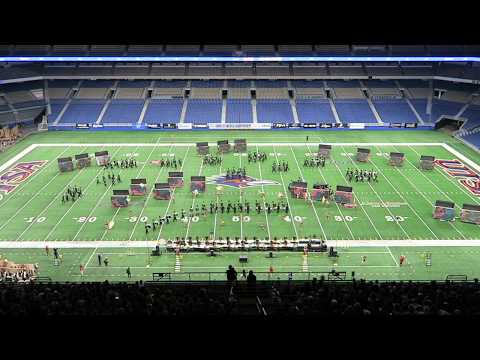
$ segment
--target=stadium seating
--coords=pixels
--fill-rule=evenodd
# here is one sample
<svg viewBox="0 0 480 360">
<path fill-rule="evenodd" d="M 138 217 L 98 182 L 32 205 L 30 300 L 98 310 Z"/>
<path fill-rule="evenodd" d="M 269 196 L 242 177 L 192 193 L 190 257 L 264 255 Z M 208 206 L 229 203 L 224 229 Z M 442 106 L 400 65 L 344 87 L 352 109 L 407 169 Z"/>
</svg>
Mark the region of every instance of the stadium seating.
<svg viewBox="0 0 480 360">
<path fill-rule="evenodd" d="M 256 107 L 257 113 L 257 119 L 259 123 L 293 123 L 294 121 L 293 114 L 289 100 L 275 99 L 262 99 L 257 101 Z"/>
<path fill-rule="evenodd" d="M 431 123 L 431 119 L 430 115 L 427 114 L 427 108 L 428 100 L 426 99 L 410 99 L 410 101 L 422 120 L 426 123 Z"/>
<path fill-rule="evenodd" d="M 228 99 L 226 107 L 226 123 L 249 123 L 253 122 L 253 118 L 251 100 L 247 99 Z"/>
<path fill-rule="evenodd" d="M 148 106 L 144 117 L 143 122 L 147 124 L 168 123 L 178 123 L 180 120 L 181 113 L 184 100 L 182 99 L 152 99 Z"/>
<path fill-rule="evenodd" d="M 52 123 L 56 120 L 58 116 L 61 112 L 65 105 L 67 101 L 68 100 L 52 100 L 50 103 L 51 113 L 49 116 L 49 122 Z"/>
<path fill-rule="evenodd" d="M 59 123 L 95 123 L 97 120 L 105 103 L 105 100 L 94 100 L 74 99 L 70 104 L 60 120 Z"/>
<path fill-rule="evenodd" d="M 366 99 L 336 99 L 334 102 L 341 123 L 373 123 L 377 122 L 375 117 L 368 104 Z M 384 119 L 382 120 L 385 122 L 388 120 Z"/>
<path fill-rule="evenodd" d="M 221 122 L 222 106 L 222 101 L 214 99 L 189 99 L 186 112 L 185 119 L 185 123 L 210 123 Z"/>
<path fill-rule="evenodd" d="M 135 124 L 139 118 L 144 104 L 144 100 L 124 100 L 116 99 L 111 101 L 102 119 L 102 123 L 128 123 Z"/>
<path fill-rule="evenodd" d="M 380 116 L 384 122 L 392 122 L 403 123 L 408 122 L 413 123 L 419 121 L 405 99 L 389 99 L 387 100 L 372 100 L 377 111 Z"/>
<path fill-rule="evenodd" d="M 462 118 L 469 119 L 461 129 L 470 130 L 478 126 L 480 126 L 480 105 L 469 105 L 466 110 L 465 110 L 461 116 Z"/>
<path fill-rule="evenodd" d="M 325 99 L 297 99 L 296 104 L 297 114 L 300 122 L 327 123 L 335 123 L 335 118 L 331 109 L 329 101 Z"/>
<path fill-rule="evenodd" d="M 435 122 L 440 118 L 440 116 L 444 115 L 452 117 L 456 116 L 461 109 L 465 104 L 454 102 L 438 99 L 433 99 L 432 112 L 432 121 Z"/>
</svg>

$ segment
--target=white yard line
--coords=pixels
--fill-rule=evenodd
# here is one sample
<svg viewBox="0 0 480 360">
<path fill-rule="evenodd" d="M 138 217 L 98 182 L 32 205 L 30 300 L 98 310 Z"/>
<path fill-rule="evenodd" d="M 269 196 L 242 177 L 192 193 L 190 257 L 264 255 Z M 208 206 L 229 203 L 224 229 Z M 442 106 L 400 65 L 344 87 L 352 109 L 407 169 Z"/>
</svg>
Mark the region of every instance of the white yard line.
<svg viewBox="0 0 480 360">
<path fill-rule="evenodd" d="M 373 160 L 371 160 L 372 165 L 376 168 L 379 173 L 385 178 L 392 188 L 400 197 L 407 205 L 410 209 L 420 221 L 424 224 L 437 240 L 439 239 L 438 237 L 423 219 L 409 203 L 401 194 L 388 178 L 388 177 L 384 175 L 380 168 L 377 166 Z M 395 168 L 400 174 L 402 176 L 407 179 L 408 182 L 410 183 L 409 179 L 396 167 Z M 376 147 L 379 152 L 383 153 L 379 147 Z M 382 158 L 387 158 L 384 156 L 382 156 Z"/>
<path fill-rule="evenodd" d="M 170 208 L 172 201 L 175 195 L 176 188 L 174 188 L 173 193 L 172 191 L 171 197 L 168 203 L 167 207 L 165 211 L 164 216 L 167 216 L 169 208 Z M 190 147 L 188 147 L 182 160 L 182 165 L 180 169 L 180 171 L 183 171 L 183 168 L 186 162 L 187 156 L 190 150 Z M 157 243 L 159 242 L 162 231 L 165 223 L 162 223 L 157 236 Z M 202 163 L 203 165 L 203 160 Z"/>
<path fill-rule="evenodd" d="M 40 241 L 23 241 L 19 242 L 11 241 L 0 241 L 0 249 L 44 249 L 47 244 L 51 248 L 77 249 L 88 248 L 86 249 L 103 248 L 125 248 L 123 249 L 153 247 L 157 245 L 158 241 L 143 241 L 133 242 L 110 240 L 100 241 L 96 240 L 92 241 L 87 241 L 80 240 L 76 241 L 50 241 L 46 242 Z M 407 240 L 403 239 L 385 240 L 366 240 L 359 239 L 357 240 L 326 240 L 327 247 L 333 246 L 341 248 L 374 247 L 372 248 L 384 247 L 474 247 L 480 247 L 480 239 L 470 240 L 454 240 L 450 239 L 428 240 Z M 298 252 L 292 252 L 293 255 Z"/>
<path fill-rule="evenodd" d="M 138 178 L 142 172 L 149 161 L 152 155 L 156 148 L 157 147 L 153 147 L 144 163 L 137 173 L 135 177 Z M 111 219 L 111 221 L 114 221 L 119 212 L 121 208 L 117 208 L 116 212 L 115 213 Z M 105 229 L 100 239 L 100 241 L 103 241 L 108 231 L 109 230 Z M 161 137 L 157 138 L 160 139 L 160 138 Z"/>
<path fill-rule="evenodd" d="M 188 222 L 188 223 L 185 235 L 185 239 L 187 239 L 190 229 L 190 227 L 192 222 L 192 218 L 190 218 Z M 198 176 L 202 176 L 201 175 L 203 168 L 203 160 L 200 167 Z M 192 203 L 191 208 L 194 208 L 196 200 L 196 197 L 194 197 Z M 160 237 L 160 232 L 159 235 Z"/>
<path fill-rule="evenodd" d="M 399 264 L 393 255 L 393 254 L 390 249 L 389 246 L 386 246 L 387 249 L 390 255 L 395 263 L 398 268 L 399 266 Z"/>
<path fill-rule="evenodd" d="M 380 239 L 380 240 L 384 240 L 379 231 L 366 211 L 359 200 L 357 195 L 354 191 L 353 194 L 353 195 L 361 209 L 369 221 L 375 231 Z M 336 168 L 339 172 L 342 178 L 344 179 L 345 183 L 348 183 L 344 175 L 344 174 L 337 164 L 337 163 L 334 159 L 332 162 L 335 166 Z"/>
<path fill-rule="evenodd" d="M 327 237 L 322 224 L 318 216 L 317 209 L 316 211 L 315 205 L 310 196 L 309 197 L 309 201 L 312 207 L 316 218 L 319 225 L 325 241 L 326 239 L 327 241 Z M 294 159 L 301 177 L 304 182 L 305 180 L 303 173 L 299 165 L 295 154 L 292 147 L 290 147 L 290 149 L 294 157 Z"/>
<path fill-rule="evenodd" d="M 378 199 L 379 199 L 383 206 L 385 208 L 395 221 L 395 222 L 400 228 L 409 240 L 411 237 L 406 231 L 397 219 L 397 218 L 385 204 L 382 199 L 381 197 L 376 191 L 369 181 L 368 184 L 370 188 L 375 194 Z M 342 145 L 342 149 L 345 154 L 347 154 L 346 156 L 352 163 L 355 168 L 357 166 L 356 165 L 352 158 L 348 155 L 344 147 Z"/>
<path fill-rule="evenodd" d="M 7 204 L 13 197 L 14 199 L 16 194 L 21 194 L 21 189 L 27 186 L 30 182 L 38 177 L 38 175 L 43 174 L 46 169 L 56 163 L 54 162 L 56 161 L 50 161 L 49 163 L 36 172 L 31 176 L 25 182 L 20 184 L 18 188 L 10 195 L 8 197 L 6 200 L 1 202 L 0 204 L 0 208 Z M 69 148 L 65 148 L 60 154 L 56 155 L 56 158 L 60 158 L 65 152 L 69 150 Z"/>
<path fill-rule="evenodd" d="M 355 238 L 351 229 L 346 220 L 345 222 L 345 218 L 342 211 L 340 207 L 336 201 L 334 201 L 335 204 L 341 216 L 343 221 L 342 221 L 348 230 L 350 234 L 352 240 L 355 240 Z M 329 184 L 328 183 L 320 168 L 317 168 L 320 175 L 325 183 L 325 184 Z M 310 153 L 312 154 L 310 147 L 308 143 L 306 143 L 307 148 Z"/>
<path fill-rule="evenodd" d="M 217 211 L 215 211 L 214 223 L 213 238 L 215 241 L 216 237 L 217 221 L 218 215 L 218 211 L 219 197 L 217 193 L 216 196 L 216 201 Z M 223 154 L 220 154 L 221 158 L 221 162 L 219 168 L 219 175 L 221 175 L 222 171 L 223 158 Z"/>
<path fill-rule="evenodd" d="M 272 240 L 271 235 L 270 227 L 267 213 L 266 206 L 265 198 L 263 197 L 262 196 L 263 204 L 263 208 L 265 216 L 269 241 L 271 241 Z M 263 180 L 261 168 L 260 163 L 261 162 L 257 161 L 259 170 L 260 178 L 260 180 Z M 266 193 L 265 192 L 263 183 L 261 186 L 262 190 L 262 193 Z M 256 147 L 256 151 L 258 154 L 259 150 L 258 146 L 256 146 Z"/>
<path fill-rule="evenodd" d="M 244 239 L 243 238 L 243 212 L 240 212 L 240 240 Z M 239 194 L 239 199 L 241 204 L 243 202 L 242 197 L 242 191 L 243 191 L 240 187 L 238 190 Z M 239 157 L 240 161 L 239 159 L 240 164 L 239 165 L 241 169 L 242 167 L 242 153 L 238 153 Z M 243 207 L 243 204 L 242 205 Z"/>
<path fill-rule="evenodd" d="M 444 143 L 443 143 L 439 145 L 441 146 L 454 155 L 477 171 L 480 172 L 480 165 L 471 160 L 467 157 L 456 150 L 449 145 Z M 417 144 L 417 146 L 424 146 L 421 144 Z M 412 144 L 413 145 L 405 145 L 408 146 L 416 146 Z M 393 145 L 400 146 L 399 144 L 395 144 Z"/>
<path fill-rule="evenodd" d="M 54 226 L 44 239 L 44 241 L 47 241 L 48 239 L 60 224 L 63 220 L 70 212 L 79 202 L 80 201 L 74 201 L 60 219 Z M 104 171 L 102 167 L 100 167 L 100 169 L 88 184 L 84 190 L 82 195 L 86 195 L 87 193 L 88 188 L 92 185 L 101 172 Z M 117 154 L 120 149 L 121 148 L 118 148 L 113 155 L 114 156 Z"/>
<path fill-rule="evenodd" d="M 289 201 L 289 194 L 285 185 L 285 183 L 283 179 L 282 173 L 281 172 L 279 173 L 281 178 L 284 191 L 285 198 L 289 207 L 290 216 L 291 222 L 293 224 L 295 235 L 296 233 L 296 238 L 299 239 L 299 237 L 293 214 L 291 205 Z M 278 160 L 277 151 L 275 145 L 273 147 L 276 161 L 277 161 L 278 164 Z"/>
<path fill-rule="evenodd" d="M 409 161 L 407 157 L 405 157 L 405 161 L 408 163 L 419 173 L 426 179 L 441 193 L 448 199 L 451 201 L 453 200 L 444 192 L 432 181 L 422 172 L 413 164 Z M 421 193 L 414 183 L 410 181 L 407 177 L 405 177 L 409 182 L 422 197 L 433 206 L 433 201 L 431 202 L 427 199 L 423 193 Z M 467 237 L 451 222 L 447 222 L 465 239 L 467 239 Z M 394 145 L 393 148 L 397 151 L 398 151 Z M 457 204 L 456 207 L 460 208 Z"/>
<path fill-rule="evenodd" d="M 129 236 L 128 241 L 131 241 L 137 227 L 147 206 L 148 201 L 151 197 L 153 193 L 155 183 L 157 183 L 159 178 L 162 173 L 163 175 L 163 171 L 168 169 L 164 166 L 163 168 L 159 170 L 151 189 L 147 196 L 147 197 L 139 215 Z M 171 146 L 168 150 L 168 153 L 170 153 L 172 148 Z M 182 165 L 183 167 L 183 162 Z"/>
<path fill-rule="evenodd" d="M 32 144 L 17 154 L 1 165 L 0 166 L 0 172 L 2 172 L 7 169 L 23 157 L 28 154 L 32 151 L 37 147 L 37 144 Z"/>
<path fill-rule="evenodd" d="M 469 191 L 464 188 L 464 186 L 459 186 L 459 184 L 455 181 L 453 177 L 448 175 L 443 169 L 439 169 L 438 167 L 434 167 L 434 171 L 439 173 L 444 177 L 451 183 L 456 185 L 456 187 L 461 189 L 470 199 L 474 201 L 474 203 L 478 204 L 480 203 L 480 199 L 472 195 Z M 416 153 L 416 154 L 420 156 L 420 155 L 413 147 L 409 147 L 409 149 Z"/>
<path fill-rule="evenodd" d="M 36 147 L 57 147 L 70 146 L 99 147 L 103 146 L 114 147 L 150 147 L 154 146 L 163 147 L 170 147 L 172 144 L 178 147 L 193 147 L 197 145 L 194 142 L 188 143 L 167 142 L 169 143 L 158 143 L 158 146 L 153 143 L 89 143 L 85 144 L 79 143 L 50 143 L 32 144 Z M 365 142 L 349 142 L 345 143 L 327 142 L 321 142 L 321 144 L 336 146 L 391 146 L 392 143 L 374 142 L 373 143 Z M 281 142 L 277 143 L 273 142 L 254 142 L 248 144 L 251 146 L 271 146 L 284 147 L 297 146 L 301 147 L 305 145 L 303 141 L 301 142 Z M 393 143 L 395 146 L 449 146 L 443 143 Z M 209 142 L 209 146 L 217 146 L 217 142 Z M 312 145 L 319 145 L 320 143 L 312 143 Z"/>
<path fill-rule="evenodd" d="M 0 231 L 13 219 L 15 219 L 20 212 L 38 196 L 42 191 L 44 189 L 54 181 L 60 174 L 60 172 L 58 172 L 51 179 L 34 194 L 33 195 L 29 200 L 12 215 L 1 227 L 0 225 Z"/>
<path fill-rule="evenodd" d="M 111 183 L 107 188 L 103 194 L 99 199 L 93 208 L 92 208 L 87 216 L 89 219 L 100 204 L 105 196 L 113 185 Z M 86 224 L 87 226 L 87 221 L 85 221 L 80 227 L 79 229 L 71 241 L 75 241 L 76 239 L 83 229 Z M 121 173 L 121 170 L 119 170 L 119 173 Z M 117 211 L 118 213 L 118 208 Z"/>
<path fill-rule="evenodd" d="M 82 169 L 78 171 L 76 175 L 58 192 L 47 206 L 43 208 L 43 209 L 39 214 L 34 217 L 37 218 L 44 214 L 60 197 L 61 194 L 65 193 L 66 189 L 84 172 L 85 168 L 82 168 Z M 23 236 L 35 223 L 33 220 L 17 238 L 16 241 L 19 241 Z"/>
</svg>

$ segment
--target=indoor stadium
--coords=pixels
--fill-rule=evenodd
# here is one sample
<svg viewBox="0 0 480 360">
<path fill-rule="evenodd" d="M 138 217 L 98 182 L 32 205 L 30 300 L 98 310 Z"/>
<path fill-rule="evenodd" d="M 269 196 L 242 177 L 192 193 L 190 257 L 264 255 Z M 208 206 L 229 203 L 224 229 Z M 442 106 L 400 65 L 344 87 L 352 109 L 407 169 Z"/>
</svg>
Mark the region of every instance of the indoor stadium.
<svg viewBox="0 0 480 360">
<path fill-rule="evenodd" d="M 116 291 L 120 309 L 137 312 L 123 300 L 139 286 L 158 297 L 150 314 L 250 314 L 264 317 L 306 314 L 478 314 L 479 304 L 464 310 L 462 300 L 445 295 L 438 301 L 438 288 L 447 292 L 461 288 L 465 299 L 477 296 L 480 262 L 480 46 L 475 45 L 235 44 L 167 44 L 157 45 L 0 45 L 0 288 L 15 293 L 24 287 L 54 290 L 86 295 L 93 285 L 98 293 Z M 398 292 L 383 308 L 360 299 L 359 288 L 371 294 L 394 288 Z M 71 311 L 79 315 L 116 313 L 116 305 L 106 300 L 109 310 L 89 305 Z M 413 288 L 429 297 L 419 305 L 397 300 Z M 347 290 L 356 301 L 340 304 L 333 292 Z M 11 304 L 1 299 L 0 314 L 8 315 Z M 306 292 L 310 300 L 298 301 Z"/>
</svg>

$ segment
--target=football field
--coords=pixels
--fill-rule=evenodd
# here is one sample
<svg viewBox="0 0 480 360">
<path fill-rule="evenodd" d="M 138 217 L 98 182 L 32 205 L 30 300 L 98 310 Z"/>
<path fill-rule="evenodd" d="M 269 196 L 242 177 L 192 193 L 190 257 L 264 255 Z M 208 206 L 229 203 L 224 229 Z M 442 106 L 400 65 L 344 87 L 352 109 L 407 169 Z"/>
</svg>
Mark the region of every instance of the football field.
<svg viewBox="0 0 480 360">
<path fill-rule="evenodd" d="M 238 252 L 225 252 L 215 258 L 207 258 L 203 253 L 171 254 L 150 258 L 149 251 L 157 244 L 164 248 L 168 240 L 191 237 L 280 239 L 286 238 L 313 238 L 326 240 L 328 245 L 339 248 L 340 258 L 333 260 L 322 254 L 279 252 L 274 259 L 267 259 L 264 252 L 250 252 L 246 268 L 266 273 L 272 266 L 276 272 L 312 274 L 328 270 L 356 271 L 358 276 L 389 279 L 442 278 L 449 274 L 459 273 L 473 276 L 480 239 L 479 225 L 461 222 L 459 218 L 462 204 L 480 204 L 479 190 L 476 180 L 465 181 L 465 176 L 452 176 L 452 170 L 438 164 L 433 171 L 420 170 L 420 155 L 428 155 L 478 174 L 480 156 L 464 145 L 441 133 L 414 131 L 374 132 L 333 131 L 325 132 L 232 132 L 143 133 L 139 132 L 122 133 L 100 132 L 95 133 L 59 132 L 31 136 L 2 155 L 0 165 L 3 190 L 0 194 L 0 254 L 16 262 L 27 261 L 40 264 L 40 274 L 63 280 L 79 280 L 79 264 L 87 265 L 85 278 L 89 280 L 125 280 L 125 267 L 130 266 L 135 279 L 150 279 L 153 272 L 175 273 L 176 278 L 197 276 L 203 280 L 213 276 L 223 278 L 223 272 L 230 263 L 238 267 Z M 337 185 L 352 186 L 356 206 L 348 209 L 336 203 L 292 198 L 288 191 L 289 183 L 297 180 L 307 181 L 309 190 L 317 183 L 327 183 L 334 189 Z M 248 162 L 247 154 L 225 153 L 219 166 L 205 165 L 196 150 L 195 142 L 210 141 L 211 153 L 216 154 L 216 140 L 228 139 L 231 143 L 238 138 L 247 138 L 248 152 L 258 151 L 268 154 L 265 162 Z M 138 167 L 106 171 L 93 161 L 91 167 L 60 173 L 56 159 L 87 153 L 91 155 L 99 151 L 108 151 L 113 160 L 135 159 Z M 185 221 L 170 222 L 146 233 L 145 226 L 163 216 L 220 203 L 250 203 L 250 213 L 228 212 L 194 216 Z M 111 203 L 112 190 L 128 190 L 132 179 L 147 179 L 147 194 L 132 197 L 128 208 L 114 208 Z M 171 200 L 156 200 L 152 192 L 154 183 L 167 182 L 168 171 L 183 171 L 184 186 L 176 189 Z M 452 223 L 431 218 L 436 200 L 454 201 L 457 218 Z M 332 152 L 324 167 L 306 167 L 303 162 L 317 152 L 319 143 L 332 144 Z M 346 176 L 347 169 L 361 169 L 378 172 L 378 182 L 349 182 Z M 233 168 L 245 168 L 249 180 L 238 186 L 225 183 L 223 175 Z M 279 203 L 279 193 L 286 194 L 287 211 L 267 211 L 264 205 L 259 213 L 254 203 Z M 206 176 L 206 191 L 194 197 L 190 190 L 190 176 Z M 55 267 L 42 249 L 48 244 L 50 248 L 59 247 L 64 255 L 64 263 Z M 69 186 L 81 187 L 83 193 L 80 199 L 63 203 L 62 198 Z M 394 167 L 388 163 L 391 151 L 405 153 L 404 166 Z M 371 157 L 367 163 L 356 162 L 355 156 L 359 147 L 371 149 Z M 182 159 L 182 165 L 176 169 L 157 166 L 156 160 Z M 114 185 L 96 181 L 109 173 L 121 176 L 121 182 Z M 273 162 L 287 162 L 289 172 L 272 172 Z M 109 257 L 110 268 L 100 267 L 96 262 L 98 253 Z M 424 255 L 432 252 L 432 266 L 425 267 Z M 399 255 L 407 255 L 407 266 L 398 267 Z M 111 229 L 104 228 L 108 221 L 115 223 Z M 223 186 L 223 194 L 217 194 L 217 185 Z M 361 256 L 367 256 L 367 262 L 361 262 Z"/>
</svg>

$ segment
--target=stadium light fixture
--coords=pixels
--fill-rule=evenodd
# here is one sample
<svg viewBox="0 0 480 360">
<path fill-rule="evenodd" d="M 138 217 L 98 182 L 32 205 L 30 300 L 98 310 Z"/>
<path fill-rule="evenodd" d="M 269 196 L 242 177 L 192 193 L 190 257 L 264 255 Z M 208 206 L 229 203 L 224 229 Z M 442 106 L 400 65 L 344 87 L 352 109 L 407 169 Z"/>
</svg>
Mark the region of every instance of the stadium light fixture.
<svg viewBox="0 0 480 360">
<path fill-rule="evenodd" d="M 462 62 L 480 62 L 480 57 L 450 57 L 438 56 L 434 57 L 414 56 L 409 57 L 381 56 L 376 57 L 366 56 L 318 56 L 314 57 L 308 56 L 265 57 L 232 57 L 228 56 L 218 57 L 211 57 L 207 56 L 203 57 L 193 56 L 174 57 L 168 56 L 120 56 L 105 56 L 101 57 L 95 56 L 17 56 L 5 56 L 0 58 L 0 62 L 11 62 L 9 63 L 22 62 L 177 62 L 181 61 L 186 62 L 309 62 L 313 61 L 326 62 L 359 61 L 357 62 Z"/>
</svg>

